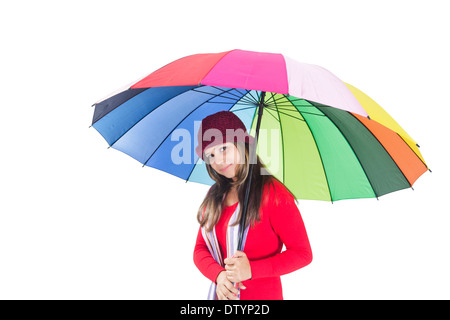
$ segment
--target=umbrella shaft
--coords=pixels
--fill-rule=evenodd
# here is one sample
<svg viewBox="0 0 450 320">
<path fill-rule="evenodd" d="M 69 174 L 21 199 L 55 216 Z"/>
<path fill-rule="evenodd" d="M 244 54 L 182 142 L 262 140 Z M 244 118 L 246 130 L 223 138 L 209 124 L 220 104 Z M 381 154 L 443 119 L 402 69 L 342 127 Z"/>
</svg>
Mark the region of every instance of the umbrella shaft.
<svg viewBox="0 0 450 320">
<path fill-rule="evenodd" d="M 257 149 L 257 144 L 261 121 L 263 113 L 264 104 L 265 96 L 266 92 L 262 91 L 258 105 L 258 116 L 255 137 L 255 142 L 252 146 L 250 153 L 250 163 L 248 179 L 244 201 L 243 209 L 239 227 L 238 250 L 243 251 L 242 245 L 243 239 L 243 235 L 245 226 L 247 211 L 249 196 L 252 180 L 253 173 L 253 169 L 256 163 L 257 155 L 256 153 Z"/>
</svg>

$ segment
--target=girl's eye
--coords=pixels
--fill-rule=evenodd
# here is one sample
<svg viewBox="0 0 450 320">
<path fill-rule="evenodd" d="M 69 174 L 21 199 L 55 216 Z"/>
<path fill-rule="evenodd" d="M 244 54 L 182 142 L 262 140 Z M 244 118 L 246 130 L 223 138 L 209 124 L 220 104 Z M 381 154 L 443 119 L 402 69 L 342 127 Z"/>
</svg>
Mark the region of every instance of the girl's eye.
<svg viewBox="0 0 450 320">
<path fill-rule="evenodd" d="M 212 157 L 214 157 L 214 155 L 210 154 L 205 156 L 207 157 L 206 158 L 208 159 Z M 222 151 L 223 151 L 228 147 L 224 146 L 219 149 Z"/>
</svg>

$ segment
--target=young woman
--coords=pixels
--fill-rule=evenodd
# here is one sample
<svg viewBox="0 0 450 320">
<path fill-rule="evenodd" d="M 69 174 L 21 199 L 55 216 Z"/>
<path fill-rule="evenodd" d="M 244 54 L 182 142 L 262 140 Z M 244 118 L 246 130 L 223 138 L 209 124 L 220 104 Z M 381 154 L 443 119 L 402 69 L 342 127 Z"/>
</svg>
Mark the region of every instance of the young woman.
<svg viewBox="0 0 450 320">
<path fill-rule="evenodd" d="M 309 264 L 312 260 L 312 254 L 306 231 L 294 197 L 288 189 L 277 179 L 270 175 L 258 156 L 253 172 L 247 211 L 243 252 L 237 250 L 237 237 L 242 206 L 249 175 L 249 148 L 254 142 L 254 138 L 248 134 L 242 121 L 230 111 L 222 111 L 204 118 L 198 134 L 199 144 L 195 152 L 205 161 L 209 176 L 216 182 L 209 190 L 199 209 L 197 216 L 200 226 L 194 251 L 194 262 L 203 275 L 212 281 L 209 299 L 231 300 L 238 299 L 244 300 L 283 299 L 282 289 L 280 276 L 292 272 Z M 211 131 L 216 139 L 211 142 Z M 286 249 L 282 252 L 283 244 Z"/>
</svg>

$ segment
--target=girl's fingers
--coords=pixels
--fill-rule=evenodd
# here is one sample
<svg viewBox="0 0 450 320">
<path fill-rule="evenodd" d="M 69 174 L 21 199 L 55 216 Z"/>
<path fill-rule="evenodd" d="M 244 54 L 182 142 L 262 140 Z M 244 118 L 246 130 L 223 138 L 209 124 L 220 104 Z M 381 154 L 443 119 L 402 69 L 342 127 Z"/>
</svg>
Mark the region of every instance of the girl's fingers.
<svg viewBox="0 0 450 320">
<path fill-rule="evenodd" d="M 217 290 L 216 288 L 217 295 L 220 300 L 236 300 L 237 298 L 237 294 L 239 293 L 238 289 L 234 287 L 233 283 L 229 280 L 230 281 L 224 281 L 218 285 Z M 227 277 L 228 279 L 228 274 Z"/>
<path fill-rule="evenodd" d="M 231 282 L 227 282 L 225 285 L 226 289 L 233 294 L 238 294 L 238 292 L 237 288 L 235 288 Z"/>
<path fill-rule="evenodd" d="M 219 300 L 227 300 L 227 299 L 224 295 L 221 290 L 216 290 L 217 295 Z"/>
<path fill-rule="evenodd" d="M 235 277 L 231 275 L 227 275 L 227 279 L 231 282 L 236 282 L 235 278 L 233 278 Z"/>
<path fill-rule="evenodd" d="M 233 300 L 237 298 L 237 296 L 236 296 L 232 293 L 226 289 L 222 291 L 223 300 Z"/>
<path fill-rule="evenodd" d="M 232 282 L 239 282 L 238 274 L 236 270 L 232 269 L 230 270 L 232 271 L 226 271 L 225 274 L 227 279 Z"/>
</svg>

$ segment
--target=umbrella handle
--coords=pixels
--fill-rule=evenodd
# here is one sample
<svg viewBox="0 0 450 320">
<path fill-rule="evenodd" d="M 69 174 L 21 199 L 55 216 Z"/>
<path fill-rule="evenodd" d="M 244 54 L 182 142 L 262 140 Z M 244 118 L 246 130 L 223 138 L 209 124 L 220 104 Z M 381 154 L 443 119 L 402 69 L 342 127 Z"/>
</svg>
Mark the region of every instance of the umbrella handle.
<svg viewBox="0 0 450 320">
<path fill-rule="evenodd" d="M 257 158 L 256 149 L 257 151 L 257 145 L 260 127 L 263 112 L 265 96 L 266 92 L 262 91 L 258 104 L 258 116 L 255 137 L 255 142 L 252 146 L 250 153 L 250 164 L 248 180 L 244 201 L 242 214 L 239 225 L 238 250 L 243 251 L 243 235 L 245 227 L 249 195 L 252 181 L 253 171 Z"/>
</svg>

